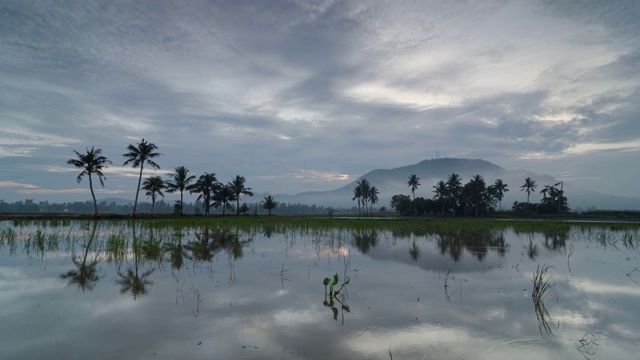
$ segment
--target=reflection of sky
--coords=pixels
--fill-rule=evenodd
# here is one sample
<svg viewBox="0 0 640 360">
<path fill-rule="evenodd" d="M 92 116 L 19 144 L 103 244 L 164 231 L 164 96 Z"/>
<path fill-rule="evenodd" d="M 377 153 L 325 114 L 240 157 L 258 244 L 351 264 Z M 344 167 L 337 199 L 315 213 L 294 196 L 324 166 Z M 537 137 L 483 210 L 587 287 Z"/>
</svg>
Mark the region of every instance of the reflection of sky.
<svg viewBox="0 0 640 360">
<path fill-rule="evenodd" d="M 322 235 L 292 231 L 267 238 L 260 232 L 239 232 L 241 240 L 253 239 L 244 245 L 242 257 L 234 258 L 222 250 L 209 263 L 186 259 L 182 269 L 171 269 L 170 263 L 139 259 L 139 272 L 156 269 L 149 277 L 148 294 L 134 298 L 130 292 L 120 294 L 116 263 L 106 261 L 105 245 L 111 230 L 100 226 L 88 257 L 99 256 L 98 280 L 93 291 L 83 291 L 58 276 L 74 268 L 69 256 L 72 250 L 81 255 L 88 231 L 72 223 L 69 229 L 54 231 L 80 233 L 73 240 L 37 256 L 24 250 L 25 239 L 16 242 L 16 254 L 10 254 L 7 242 L 0 247 L 0 358 L 157 358 L 162 359 L 183 358 L 388 359 L 390 351 L 394 358 L 473 358 L 498 359 L 583 358 L 577 349 L 588 332 L 596 336 L 596 358 L 633 358 L 640 328 L 640 315 L 636 312 L 640 288 L 625 275 L 638 266 L 638 252 L 621 246 L 605 246 L 580 232 L 572 230 L 563 244 L 554 248 L 541 234 L 532 234 L 531 241 L 538 249 L 534 262 L 526 255 L 530 237 L 505 231 L 507 247 L 502 256 L 496 248 L 487 248 L 481 261 L 467 248 L 457 260 L 441 254 L 438 235 L 397 237 L 382 231 L 364 255 L 353 243 L 349 230 L 336 230 Z M 539 264 L 551 265 L 552 289 L 545 301 L 554 335 L 540 334 L 530 294 L 532 273 Z M 322 279 L 335 273 L 351 279 L 345 290 L 351 313 L 340 313 L 336 322 L 330 309 L 322 305 L 324 294 Z M 121 265 L 123 270 L 136 264 L 131 250 Z M 171 231 L 157 231 L 155 238 L 171 241 Z M 183 245 L 197 240 L 191 228 L 182 240 Z M 32 229 L 21 229 L 27 240 Z M 148 232 L 140 231 L 140 237 L 148 238 Z"/>
</svg>

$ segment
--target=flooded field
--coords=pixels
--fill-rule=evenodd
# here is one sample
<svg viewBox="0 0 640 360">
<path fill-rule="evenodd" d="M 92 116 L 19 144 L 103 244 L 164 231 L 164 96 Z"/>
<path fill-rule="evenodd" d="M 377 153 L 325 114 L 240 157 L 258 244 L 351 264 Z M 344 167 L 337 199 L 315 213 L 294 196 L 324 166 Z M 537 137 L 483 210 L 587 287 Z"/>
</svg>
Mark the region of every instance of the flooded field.
<svg viewBox="0 0 640 360">
<path fill-rule="evenodd" d="M 636 225 L 576 224 L 521 224 L 462 221 L 435 222 L 342 220 L 202 220 L 192 221 L 0 221 L 0 359 L 251 359 L 640 359 L 638 345 L 640 330 L 640 230 Z"/>
</svg>

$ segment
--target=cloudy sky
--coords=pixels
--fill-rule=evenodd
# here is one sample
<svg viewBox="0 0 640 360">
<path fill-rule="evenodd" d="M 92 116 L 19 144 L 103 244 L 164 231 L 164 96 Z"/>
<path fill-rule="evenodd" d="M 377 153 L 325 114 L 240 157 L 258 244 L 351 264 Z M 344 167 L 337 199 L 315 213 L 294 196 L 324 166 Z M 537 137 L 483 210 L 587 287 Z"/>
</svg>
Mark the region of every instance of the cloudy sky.
<svg viewBox="0 0 640 360">
<path fill-rule="evenodd" d="M 122 166 L 127 145 L 145 139 L 159 146 L 161 176 L 184 164 L 195 175 L 213 171 L 225 183 L 239 173 L 256 192 L 287 193 L 338 188 L 372 169 L 398 167 L 445 154 L 449 157 L 481 158 L 511 170 L 524 169 L 551 175 L 579 187 L 613 194 L 639 196 L 640 98 L 640 4 L 636 1 L 407 1 L 307 0 L 223 1 L 4 1 L 0 2 L 0 198 L 10 202 L 27 198 L 55 201 L 90 200 L 87 181 L 75 183 L 78 172 L 65 161 L 95 145 L 114 163 L 105 172 L 107 179 L 98 197 L 133 197 L 138 170 Z"/>
</svg>

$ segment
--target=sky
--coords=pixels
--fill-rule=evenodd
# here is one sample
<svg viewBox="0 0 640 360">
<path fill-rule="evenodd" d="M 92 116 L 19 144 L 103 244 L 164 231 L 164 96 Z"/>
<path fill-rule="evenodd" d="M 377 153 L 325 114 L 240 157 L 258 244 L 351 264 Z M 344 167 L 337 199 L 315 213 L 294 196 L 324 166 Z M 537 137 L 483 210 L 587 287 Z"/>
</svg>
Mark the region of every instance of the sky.
<svg viewBox="0 0 640 360">
<path fill-rule="evenodd" d="M 65 162 L 95 146 L 113 162 L 105 171 L 105 187 L 96 186 L 97 198 L 133 198 L 139 170 L 123 165 L 127 145 L 146 140 L 158 146 L 160 171 L 145 170 L 144 176 L 165 175 L 184 165 L 195 176 L 209 171 L 224 183 L 241 174 L 256 193 L 293 194 L 310 190 L 331 190 L 345 185 L 369 171 L 409 165 L 438 156 L 484 159 L 510 170 L 522 169 L 549 175 L 581 188 L 617 195 L 640 196 L 637 180 L 640 175 L 640 3 L 636 1 L 441 1 L 377 0 L 277 1 L 57 1 L 3 0 L 0 4 L 0 200 L 91 201 L 87 179 L 77 184 L 78 170 Z"/>
</svg>

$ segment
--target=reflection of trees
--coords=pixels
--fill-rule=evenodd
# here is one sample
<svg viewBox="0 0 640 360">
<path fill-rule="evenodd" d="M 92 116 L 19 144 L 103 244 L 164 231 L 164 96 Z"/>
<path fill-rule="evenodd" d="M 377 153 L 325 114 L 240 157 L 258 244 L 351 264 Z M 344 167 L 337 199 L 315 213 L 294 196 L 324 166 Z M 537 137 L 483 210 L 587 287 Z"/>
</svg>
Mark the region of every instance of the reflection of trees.
<svg viewBox="0 0 640 360">
<path fill-rule="evenodd" d="M 87 289 L 91 292 L 99 278 L 96 268 L 98 263 L 98 259 L 97 254 L 89 264 L 87 264 L 88 253 L 94 239 L 97 227 L 97 221 L 92 221 L 92 229 L 88 241 L 85 246 L 84 253 L 81 262 L 74 252 L 72 255 L 72 261 L 75 265 L 76 269 L 69 270 L 66 274 L 60 274 L 60 277 L 64 279 L 69 279 L 69 285 L 75 285 L 79 288 L 81 288 L 83 292 Z"/>
<path fill-rule="evenodd" d="M 136 224 L 132 222 L 132 245 L 134 260 L 134 264 L 133 269 L 130 265 L 124 274 L 119 267 L 117 273 L 120 278 L 115 281 L 121 285 L 120 293 L 122 294 L 130 292 L 135 299 L 140 296 L 148 294 L 149 292 L 148 286 L 153 284 L 153 282 L 147 278 L 155 271 L 154 267 L 140 274 L 139 271 L 139 262 L 144 253 L 149 251 L 145 244 L 145 241 L 140 242 L 136 235 Z M 154 242 L 152 236 L 148 241 Z"/>
<path fill-rule="evenodd" d="M 200 232 L 195 233 L 197 240 L 190 242 L 185 246 L 187 250 L 191 252 L 193 259 L 197 261 L 210 262 L 216 254 L 223 250 L 229 254 L 233 259 L 240 259 L 243 255 L 243 247 L 247 246 L 252 240 L 248 240 L 240 241 L 238 231 L 232 232 L 227 229 L 222 228 L 212 229 L 206 227 Z"/>
<path fill-rule="evenodd" d="M 543 231 L 544 241 L 544 245 L 546 249 L 553 250 L 557 250 L 564 249 L 566 245 L 566 241 L 569 235 L 569 229 L 560 229 L 552 231 Z"/>
<path fill-rule="evenodd" d="M 184 263 L 184 259 L 188 257 L 187 249 L 182 244 L 182 239 L 184 235 L 181 228 L 174 228 L 173 238 L 171 242 L 164 243 L 163 247 L 165 252 L 169 254 L 169 258 L 170 264 L 172 269 L 179 270 L 183 268 Z"/>
<path fill-rule="evenodd" d="M 367 254 L 373 247 L 377 246 L 378 240 L 378 232 L 375 230 L 361 230 L 353 233 L 352 244 L 359 250 L 364 254 Z"/>
<path fill-rule="evenodd" d="M 414 261 L 417 261 L 420 256 L 420 250 L 416 243 L 415 238 L 412 243 L 412 245 L 409 251 L 409 253 L 411 257 Z"/>
<path fill-rule="evenodd" d="M 476 229 L 472 230 L 464 229 L 453 229 L 440 232 L 438 242 L 439 249 L 442 255 L 448 254 L 455 262 L 460 261 L 462 254 L 465 249 L 471 253 L 480 262 L 484 260 L 490 250 L 494 250 L 499 256 L 504 256 L 508 247 L 503 231 L 499 230 L 494 230 Z"/>
</svg>

